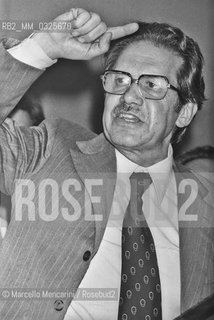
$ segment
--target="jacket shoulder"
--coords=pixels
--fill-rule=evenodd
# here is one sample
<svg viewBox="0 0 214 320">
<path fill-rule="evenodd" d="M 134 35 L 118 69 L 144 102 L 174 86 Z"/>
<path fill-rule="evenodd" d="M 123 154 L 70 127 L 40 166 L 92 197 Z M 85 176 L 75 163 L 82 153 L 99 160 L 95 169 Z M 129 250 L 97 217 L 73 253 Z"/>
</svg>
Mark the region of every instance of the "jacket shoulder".
<svg viewBox="0 0 214 320">
<path fill-rule="evenodd" d="M 60 142 L 62 147 L 64 146 L 69 149 L 73 147 L 76 147 L 76 142 L 79 141 L 84 141 L 93 139 L 96 135 L 95 133 L 88 129 L 78 124 L 68 120 L 60 118 L 61 119 L 45 120 L 49 125 L 56 128 L 55 141 L 56 142 Z"/>
</svg>

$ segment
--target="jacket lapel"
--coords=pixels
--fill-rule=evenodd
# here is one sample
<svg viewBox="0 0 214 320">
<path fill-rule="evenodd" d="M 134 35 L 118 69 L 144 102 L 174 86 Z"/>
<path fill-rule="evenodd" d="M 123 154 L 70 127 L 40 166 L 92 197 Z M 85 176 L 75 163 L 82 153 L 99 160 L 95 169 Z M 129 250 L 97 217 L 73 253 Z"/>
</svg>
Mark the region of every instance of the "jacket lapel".
<svg viewBox="0 0 214 320">
<path fill-rule="evenodd" d="M 95 220 L 96 235 L 95 236 L 95 253 L 98 248 L 105 230 L 106 225 L 111 208 L 116 180 L 116 160 L 114 148 L 105 138 L 103 134 L 100 135 L 88 141 L 78 141 L 77 144 L 78 148 L 75 150 L 70 150 L 76 171 L 84 186 L 83 191 L 85 199 L 85 217 L 89 220 Z"/>
<path fill-rule="evenodd" d="M 176 177 L 178 198 L 179 228 L 180 252 L 181 282 L 181 312 L 183 312 L 203 299 L 210 294 L 210 288 L 205 286 L 206 280 L 206 272 L 211 273 L 214 271 L 212 266 L 209 267 L 208 261 L 210 260 L 210 255 L 211 241 L 210 237 L 213 229 L 210 226 L 210 218 L 213 208 L 206 200 L 208 193 L 208 191 L 192 172 L 180 165 L 176 164 L 174 168 Z M 210 267 L 212 270 L 208 270 Z"/>
</svg>

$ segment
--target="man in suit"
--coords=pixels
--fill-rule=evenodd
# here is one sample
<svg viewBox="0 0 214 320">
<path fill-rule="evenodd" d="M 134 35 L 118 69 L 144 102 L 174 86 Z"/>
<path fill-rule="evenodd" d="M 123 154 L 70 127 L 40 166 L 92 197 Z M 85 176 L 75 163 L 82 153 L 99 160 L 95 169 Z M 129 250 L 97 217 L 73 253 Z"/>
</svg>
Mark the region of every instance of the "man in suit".
<svg viewBox="0 0 214 320">
<path fill-rule="evenodd" d="M 111 47 L 106 59 L 106 70 L 102 78 L 106 94 L 103 121 L 104 133 L 98 136 L 76 125 L 60 120 L 42 123 L 39 127 L 27 128 L 18 128 L 10 121 L 3 122 L 0 129 L 1 153 L 0 164 L 1 190 L 13 196 L 13 213 L 9 227 L 1 246 L 0 259 L 0 286 L 5 289 L 0 305 L 1 319 L 63 319 L 72 299 L 72 295 L 56 296 L 60 292 L 76 292 L 81 280 L 86 288 L 120 288 L 121 258 L 121 237 L 123 220 L 130 198 L 130 176 L 135 172 L 147 172 L 151 178 L 151 184 L 141 198 L 147 222 L 153 236 L 160 279 L 162 314 L 153 309 L 146 315 L 142 301 L 136 319 L 171 319 L 209 295 L 214 291 L 213 206 L 209 183 L 174 163 L 170 141 L 188 126 L 204 100 L 204 84 L 202 74 L 202 56 L 196 43 L 177 29 L 165 24 L 151 24 L 143 23 L 135 24 L 112 28 L 107 28 L 98 15 L 79 9 L 72 9 L 54 20 L 59 28 L 62 21 L 69 22 L 72 27 L 68 32 L 38 33 L 19 44 L 11 40 L 3 40 L 0 48 L 1 92 L 1 117 L 2 121 L 34 81 L 41 75 L 45 68 L 54 63 L 58 58 L 79 59 L 89 59 L 108 51 L 111 40 L 126 36 Z M 69 317 L 77 319 L 128 319 L 126 313 L 118 313 L 118 298 L 113 305 L 104 303 L 100 309 L 88 301 L 73 306 L 74 313 Z M 52 292 L 52 296 L 35 299 L 14 297 L 14 289 L 25 291 L 35 289 L 41 294 L 42 289 Z M 155 249 L 151 245 L 151 252 L 142 257 L 142 266 Z M 132 308 L 130 316 L 134 320 L 135 313 Z M 151 294 L 148 299 L 154 300 Z"/>
</svg>

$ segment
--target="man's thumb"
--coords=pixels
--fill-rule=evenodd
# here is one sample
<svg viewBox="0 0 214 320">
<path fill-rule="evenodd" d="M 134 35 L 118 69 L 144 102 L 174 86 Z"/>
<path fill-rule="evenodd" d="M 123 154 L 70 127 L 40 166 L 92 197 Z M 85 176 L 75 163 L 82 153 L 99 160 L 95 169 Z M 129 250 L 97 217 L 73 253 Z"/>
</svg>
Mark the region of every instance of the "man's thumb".
<svg viewBox="0 0 214 320">
<path fill-rule="evenodd" d="M 112 39 L 112 33 L 110 32 L 106 32 L 100 39 L 99 43 L 99 47 L 101 52 L 101 54 L 107 52 L 109 48 L 111 39 Z"/>
</svg>

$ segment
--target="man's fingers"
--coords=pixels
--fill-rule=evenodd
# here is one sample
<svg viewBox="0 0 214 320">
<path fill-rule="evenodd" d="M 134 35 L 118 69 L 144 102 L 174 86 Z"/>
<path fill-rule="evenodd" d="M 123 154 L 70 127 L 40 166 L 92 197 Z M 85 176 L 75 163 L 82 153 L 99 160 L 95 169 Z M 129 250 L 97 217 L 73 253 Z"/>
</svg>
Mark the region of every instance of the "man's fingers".
<svg viewBox="0 0 214 320">
<path fill-rule="evenodd" d="M 100 38 L 99 45 L 100 52 L 104 53 L 108 51 L 110 44 L 111 38 L 112 40 L 112 36 L 111 32 L 107 32 Z"/>
<path fill-rule="evenodd" d="M 101 37 L 106 31 L 107 29 L 107 25 L 106 27 L 105 23 L 101 22 L 97 27 L 93 28 L 93 30 L 92 30 L 86 34 L 79 36 L 78 35 L 78 39 L 81 43 L 82 42 L 90 43 Z M 74 32 L 73 33 L 74 35 Z"/>
<path fill-rule="evenodd" d="M 54 20 L 59 21 L 69 21 L 72 27 L 71 34 L 75 37 L 79 37 L 83 36 L 81 40 L 84 42 L 89 42 L 91 41 L 89 33 L 93 32 L 93 30 L 97 28 L 100 24 L 105 25 L 101 20 L 100 16 L 95 13 L 86 11 L 85 9 L 79 8 L 72 8 L 71 10 L 59 16 Z M 112 40 L 120 38 L 133 33 L 137 31 L 139 27 L 137 23 L 130 23 L 123 26 L 111 27 L 106 30 L 112 34 Z M 96 36 L 97 37 L 92 37 L 92 41 L 97 39 L 95 38 L 103 35 L 102 33 L 106 32 L 105 28 L 102 28 L 102 32 Z M 94 35 L 98 32 L 94 31 Z"/>
<path fill-rule="evenodd" d="M 55 20 L 58 21 L 67 21 L 71 23 L 72 27 L 77 28 L 79 28 L 83 26 L 91 17 L 91 13 L 83 9 L 79 8 L 73 8 L 69 11 L 65 12 L 65 13 L 58 16 Z"/>
<path fill-rule="evenodd" d="M 75 33 L 75 36 L 82 36 L 86 35 L 95 29 L 101 24 L 105 24 L 103 23 L 102 23 L 100 18 L 99 15 L 92 13 L 90 19 L 84 24 L 80 27 L 76 29 L 74 29 Z M 106 31 L 105 29 L 103 33 Z M 107 29 L 107 28 L 108 27 L 104 28 Z"/>
<path fill-rule="evenodd" d="M 74 17 L 73 24 L 74 28 L 79 28 L 85 25 L 91 18 L 91 14 L 87 11 L 86 11 L 83 9 L 75 9 L 77 10 L 73 13 Z"/>
<path fill-rule="evenodd" d="M 133 33 L 137 31 L 139 27 L 137 23 L 131 23 L 123 26 L 120 26 L 108 28 L 108 30 L 107 31 L 112 33 L 112 40 L 114 40 L 125 36 Z"/>
<path fill-rule="evenodd" d="M 106 24 L 102 21 L 99 15 L 95 13 L 86 11 L 86 10 L 79 8 L 72 8 L 71 10 L 57 17 L 54 21 L 58 22 L 63 21 L 68 21 L 71 27 L 66 34 L 62 32 L 59 33 L 53 32 L 50 37 L 52 46 L 48 45 L 48 53 L 50 48 L 57 48 L 52 50 L 51 55 L 53 57 L 62 57 L 76 59 L 82 58 L 83 59 L 89 59 L 102 54 L 108 51 L 110 45 L 110 41 L 116 39 L 120 38 L 133 33 L 138 30 L 138 23 L 133 23 L 127 24 L 123 26 L 119 26 L 110 28 L 107 28 Z"/>
</svg>

